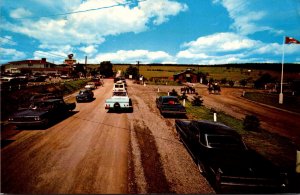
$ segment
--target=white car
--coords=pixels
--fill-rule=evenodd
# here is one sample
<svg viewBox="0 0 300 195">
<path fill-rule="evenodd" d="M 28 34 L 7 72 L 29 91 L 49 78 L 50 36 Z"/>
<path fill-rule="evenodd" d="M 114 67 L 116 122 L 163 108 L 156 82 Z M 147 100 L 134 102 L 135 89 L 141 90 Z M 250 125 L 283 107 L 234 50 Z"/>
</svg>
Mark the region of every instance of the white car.
<svg viewBox="0 0 300 195">
<path fill-rule="evenodd" d="M 129 98 L 127 93 L 126 90 L 118 90 L 113 92 L 113 96 L 105 101 L 105 109 L 109 110 L 119 111 L 123 110 L 126 111 L 133 112 L 133 109 L 132 100 Z"/>
<path fill-rule="evenodd" d="M 85 85 L 85 89 L 92 89 L 90 90 L 96 89 L 95 83 L 93 82 L 88 82 L 86 86 Z"/>
</svg>

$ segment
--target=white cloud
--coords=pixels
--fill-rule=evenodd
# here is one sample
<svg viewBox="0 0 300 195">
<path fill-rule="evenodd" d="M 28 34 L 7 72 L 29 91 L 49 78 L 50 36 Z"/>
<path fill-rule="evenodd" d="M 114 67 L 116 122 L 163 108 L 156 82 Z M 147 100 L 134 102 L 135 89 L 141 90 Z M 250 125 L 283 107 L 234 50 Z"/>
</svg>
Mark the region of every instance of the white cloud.
<svg viewBox="0 0 300 195">
<path fill-rule="evenodd" d="M 264 43 L 260 41 L 251 39 L 245 36 L 232 33 L 216 33 L 208 36 L 200 37 L 194 41 L 189 42 L 182 45 L 183 49 L 177 53 L 176 58 L 179 63 L 198 63 L 202 64 L 233 63 L 248 62 L 252 62 L 251 60 L 263 61 L 267 60 L 270 61 L 276 59 L 276 58 L 281 59 L 282 51 L 282 45 L 277 43 Z M 299 45 L 293 44 L 289 45 L 285 44 L 285 54 L 297 54 L 299 51 Z"/>
<path fill-rule="evenodd" d="M 252 40 L 244 36 L 233 33 L 217 33 L 210 35 L 202 37 L 199 37 L 196 41 L 192 41 L 187 43 L 183 43 L 183 47 L 189 48 L 186 50 L 191 53 L 201 53 L 229 52 L 252 48 L 256 45 L 259 44 L 259 41 Z"/>
<path fill-rule="evenodd" d="M 5 37 L 0 37 L 0 44 L 3 45 L 16 45 L 18 44 L 14 41 L 13 40 L 11 36 L 3 36 Z"/>
<path fill-rule="evenodd" d="M 86 47 L 81 47 L 78 49 L 86 54 L 92 55 L 96 53 L 97 51 L 96 46 L 94 45 L 90 45 Z"/>
<path fill-rule="evenodd" d="M 104 37 L 110 35 L 118 35 L 118 34 L 131 32 L 138 33 L 147 30 L 152 23 L 157 25 L 167 21 L 170 16 L 174 16 L 187 9 L 187 5 L 176 2 L 167 0 L 149 0 L 141 2 L 133 8 L 127 5 L 114 6 L 118 4 L 128 3 L 128 0 L 87 0 L 82 2 L 79 5 L 77 1 L 71 6 L 69 1 L 69 12 L 84 11 L 81 13 L 67 15 L 65 18 L 55 19 L 57 18 L 41 18 L 37 20 L 31 19 L 22 20 L 17 24 L 10 23 L 5 20 L 1 26 L 2 29 L 8 29 L 14 32 L 23 34 L 39 40 L 43 44 L 64 45 L 62 44 L 79 45 L 99 45 L 105 41 Z M 55 6 L 50 0 L 43 3 L 43 5 L 48 4 Z M 86 12 L 83 10 L 98 9 Z M 168 9 L 163 9 L 162 5 L 168 7 Z M 64 2 L 61 6 L 67 5 Z M 45 15 L 51 15 L 51 13 Z"/>
<path fill-rule="evenodd" d="M 168 0 L 157 0 L 153 1 L 145 1 L 140 3 L 140 9 L 143 10 L 143 11 L 147 17 L 151 18 L 153 17 L 154 18 L 153 23 L 157 25 L 159 25 L 167 21 L 168 20 L 168 16 L 174 16 L 178 14 L 178 12 L 182 11 L 186 11 L 188 8 L 189 7 L 185 4 L 181 4 L 177 2 L 173 2 Z"/>
<path fill-rule="evenodd" d="M 268 31 L 277 34 L 283 33 L 283 31 L 270 26 L 270 21 L 274 15 L 274 9 L 272 12 L 272 4 L 276 2 L 273 1 L 268 3 L 266 1 L 262 1 L 234 0 L 214 0 L 213 3 L 219 3 L 223 5 L 227 10 L 229 14 L 229 17 L 233 19 L 233 23 L 231 28 L 244 35 L 251 34 L 261 31 Z"/>
<path fill-rule="evenodd" d="M 19 60 L 23 59 L 27 56 L 26 55 L 24 52 L 18 51 L 15 49 L 4 48 L 0 48 L 1 58 L 1 63 L 6 62 L 4 61 Z"/>
<path fill-rule="evenodd" d="M 140 61 L 143 63 L 155 63 L 153 62 L 162 63 L 174 60 L 171 57 L 168 53 L 162 51 L 158 51 L 138 50 L 120 50 L 114 53 L 110 53 L 100 54 L 96 56 L 96 60 L 99 62 L 104 61 L 111 61 L 117 63 L 135 63 L 136 61 Z"/>
<path fill-rule="evenodd" d="M 16 9 L 11 11 L 10 13 L 10 17 L 15 18 L 19 18 L 28 17 L 32 15 L 32 14 L 29 10 L 22 8 L 18 8 Z"/>
</svg>

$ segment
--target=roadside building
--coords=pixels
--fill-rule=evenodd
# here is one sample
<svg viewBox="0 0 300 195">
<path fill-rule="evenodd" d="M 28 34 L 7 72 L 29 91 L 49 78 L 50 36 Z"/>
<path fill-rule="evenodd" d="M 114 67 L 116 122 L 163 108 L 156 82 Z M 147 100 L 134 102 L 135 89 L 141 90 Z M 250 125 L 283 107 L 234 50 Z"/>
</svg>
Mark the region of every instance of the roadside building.
<svg viewBox="0 0 300 195">
<path fill-rule="evenodd" d="M 198 74 L 193 72 L 191 69 L 188 69 L 184 71 L 173 75 L 174 81 L 187 82 L 193 83 L 197 83 L 198 81 Z"/>
<path fill-rule="evenodd" d="M 42 58 L 39 60 L 25 60 L 8 62 L 8 63 L 1 66 L 1 71 L 5 73 L 28 73 L 33 74 L 37 73 L 48 74 L 59 74 L 63 72 L 69 72 L 69 67 L 65 66 L 59 66 L 53 63 L 49 62 L 47 62 L 46 58 Z"/>
</svg>

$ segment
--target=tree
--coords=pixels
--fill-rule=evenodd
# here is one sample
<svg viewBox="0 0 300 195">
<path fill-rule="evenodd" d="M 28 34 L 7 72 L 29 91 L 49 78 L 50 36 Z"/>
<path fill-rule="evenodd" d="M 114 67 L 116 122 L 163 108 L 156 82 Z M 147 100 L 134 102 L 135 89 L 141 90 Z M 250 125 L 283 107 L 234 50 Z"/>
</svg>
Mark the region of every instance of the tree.
<svg viewBox="0 0 300 195">
<path fill-rule="evenodd" d="M 270 83 L 276 82 L 275 81 L 276 79 L 272 77 L 269 73 L 264 73 L 266 74 L 262 74 L 261 77 L 254 81 L 254 87 L 257 88 L 263 88 L 265 84 Z"/>
<path fill-rule="evenodd" d="M 129 66 L 126 70 L 125 75 L 128 79 L 129 75 L 132 75 L 133 80 L 134 79 L 138 79 L 138 75 L 139 77 L 138 72 L 138 68 L 131 65 L 129 65 Z"/>
<path fill-rule="evenodd" d="M 113 66 L 111 62 L 109 61 L 104 61 L 100 63 L 100 69 L 99 67 L 100 73 L 100 74 L 105 76 L 106 77 L 112 77 L 113 75 L 113 70 L 112 66 Z"/>
<path fill-rule="evenodd" d="M 243 79 L 239 81 L 240 85 L 244 86 L 244 88 L 247 84 L 247 80 L 245 79 Z"/>
<path fill-rule="evenodd" d="M 260 121 L 258 117 L 254 115 L 246 115 L 245 119 L 244 117 L 243 125 L 244 129 L 250 131 L 259 131 L 260 125 Z"/>
</svg>

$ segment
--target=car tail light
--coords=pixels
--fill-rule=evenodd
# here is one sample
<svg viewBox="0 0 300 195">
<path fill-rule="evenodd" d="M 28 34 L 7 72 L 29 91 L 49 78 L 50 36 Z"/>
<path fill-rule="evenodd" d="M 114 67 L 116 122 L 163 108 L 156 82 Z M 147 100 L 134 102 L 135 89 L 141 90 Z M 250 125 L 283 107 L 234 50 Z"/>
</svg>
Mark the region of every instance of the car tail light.
<svg viewBox="0 0 300 195">
<path fill-rule="evenodd" d="M 108 109 L 110 107 L 109 104 L 106 104 L 105 109 Z"/>
</svg>

